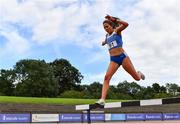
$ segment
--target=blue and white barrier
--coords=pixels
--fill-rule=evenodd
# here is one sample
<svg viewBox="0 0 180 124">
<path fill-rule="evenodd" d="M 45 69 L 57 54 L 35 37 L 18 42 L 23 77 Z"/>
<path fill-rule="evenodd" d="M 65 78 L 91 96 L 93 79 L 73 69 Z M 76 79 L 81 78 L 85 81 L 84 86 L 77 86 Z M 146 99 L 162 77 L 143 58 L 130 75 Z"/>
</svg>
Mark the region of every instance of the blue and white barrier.
<svg viewBox="0 0 180 124">
<path fill-rule="evenodd" d="M 117 102 L 109 103 L 105 103 L 105 105 L 101 105 L 96 103 L 94 104 L 80 105 L 76 105 L 76 108 L 74 108 L 78 111 L 82 111 L 86 110 L 87 112 L 87 117 L 88 123 L 91 123 L 91 119 L 90 114 L 91 114 L 91 110 L 99 108 L 103 109 L 112 108 L 117 108 L 128 107 L 143 106 L 160 105 L 169 104 L 180 103 L 180 97 L 174 97 L 176 98 L 171 98 L 155 99 L 143 100 L 139 100 L 124 102 Z M 143 114 L 133 114 L 135 115 L 130 114 L 128 115 L 127 113 L 126 118 L 126 120 L 145 120 L 145 115 Z"/>
</svg>

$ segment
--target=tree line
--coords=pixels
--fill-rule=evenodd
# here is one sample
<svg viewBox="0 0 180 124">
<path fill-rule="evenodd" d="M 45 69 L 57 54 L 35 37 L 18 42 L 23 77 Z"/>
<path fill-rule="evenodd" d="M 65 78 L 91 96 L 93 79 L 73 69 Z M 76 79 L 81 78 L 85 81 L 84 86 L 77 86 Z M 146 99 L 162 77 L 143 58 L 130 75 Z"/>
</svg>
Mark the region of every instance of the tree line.
<svg viewBox="0 0 180 124">
<path fill-rule="evenodd" d="M 13 96 L 39 97 L 54 97 L 77 98 L 89 98 L 96 99 L 100 97 L 101 93 L 102 84 L 99 82 L 93 82 L 89 85 L 81 85 L 82 80 L 83 76 L 78 69 L 71 65 L 69 61 L 65 59 L 57 59 L 52 62 L 48 63 L 43 60 L 25 59 L 17 62 L 12 69 L 0 69 L 0 95 Z M 172 97 L 179 96 L 180 88 L 177 84 L 173 83 L 168 83 L 164 86 L 160 86 L 159 83 L 155 83 L 150 86 L 145 87 L 141 86 L 135 82 L 130 82 L 124 81 L 119 83 L 115 86 L 111 85 L 107 97 L 110 99 L 144 99 L 159 98 Z"/>
</svg>

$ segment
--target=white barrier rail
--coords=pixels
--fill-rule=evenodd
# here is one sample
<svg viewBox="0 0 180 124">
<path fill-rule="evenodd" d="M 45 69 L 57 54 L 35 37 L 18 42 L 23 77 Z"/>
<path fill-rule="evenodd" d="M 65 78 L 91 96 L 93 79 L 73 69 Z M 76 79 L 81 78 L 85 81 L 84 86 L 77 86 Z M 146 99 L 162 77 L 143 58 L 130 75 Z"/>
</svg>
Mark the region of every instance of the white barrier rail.
<svg viewBox="0 0 180 124">
<path fill-rule="evenodd" d="M 169 104 L 180 103 L 180 98 L 179 98 L 175 97 L 177 98 L 173 98 L 157 99 L 141 100 L 132 101 L 124 102 L 119 102 L 105 103 L 104 107 L 103 105 L 93 104 L 80 105 L 76 105 L 76 108 L 74 109 L 79 110 L 86 110 L 98 108 L 104 108 L 102 109 L 111 108 L 119 108 L 123 107 L 136 106 L 143 106 L 158 105 Z"/>
<path fill-rule="evenodd" d="M 95 104 L 80 105 L 76 105 L 75 109 L 78 110 L 86 110 L 87 112 L 87 117 L 88 123 L 91 123 L 91 117 L 90 119 L 91 110 L 93 109 L 100 108 L 104 109 L 109 108 L 117 108 L 135 106 L 133 107 L 138 106 L 143 106 L 158 105 L 169 104 L 180 103 L 180 98 L 176 98 L 178 97 L 174 98 L 170 98 L 158 99 L 140 100 L 133 101 L 123 102 L 117 102 L 109 103 L 105 103 L 105 105 L 100 105 L 95 103 Z"/>
</svg>

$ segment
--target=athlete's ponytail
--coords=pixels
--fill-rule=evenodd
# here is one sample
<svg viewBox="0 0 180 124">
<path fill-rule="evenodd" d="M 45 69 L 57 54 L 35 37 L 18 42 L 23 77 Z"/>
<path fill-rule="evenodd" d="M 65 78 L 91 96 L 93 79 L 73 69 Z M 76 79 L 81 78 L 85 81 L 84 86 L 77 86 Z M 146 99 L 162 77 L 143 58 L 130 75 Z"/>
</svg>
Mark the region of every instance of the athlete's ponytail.
<svg viewBox="0 0 180 124">
<path fill-rule="evenodd" d="M 111 16 L 113 17 L 111 18 L 114 18 L 115 21 L 113 21 L 114 25 L 115 28 L 119 26 L 119 23 L 116 21 L 121 20 L 120 18 L 116 17 Z"/>
</svg>

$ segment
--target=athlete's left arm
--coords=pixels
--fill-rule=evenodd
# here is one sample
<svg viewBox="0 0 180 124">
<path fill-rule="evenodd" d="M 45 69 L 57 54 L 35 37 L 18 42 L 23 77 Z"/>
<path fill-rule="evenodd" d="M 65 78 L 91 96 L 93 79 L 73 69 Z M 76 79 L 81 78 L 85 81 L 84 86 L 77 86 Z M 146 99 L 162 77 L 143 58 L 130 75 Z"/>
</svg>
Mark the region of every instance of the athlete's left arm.
<svg viewBox="0 0 180 124">
<path fill-rule="evenodd" d="M 116 33 L 122 33 L 120 32 L 127 28 L 129 24 L 126 22 L 122 20 L 118 20 L 117 18 L 116 23 L 118 23 L 120 25 L 116 27 L 115 30 Z"/>
<path fill-rule="evenodd" d="M 127 28 L 129 24 L 126 22 L 122 20 L 121 20 L 118 18 L 108 15 L 106 15 L 105 18 L 115 23 L 116 24 L 120 25 L 116 27 L 115 30 L 116 33 L 120 34 L 122 30 L 123 31 L 126 27 Z"/>
</svg>

